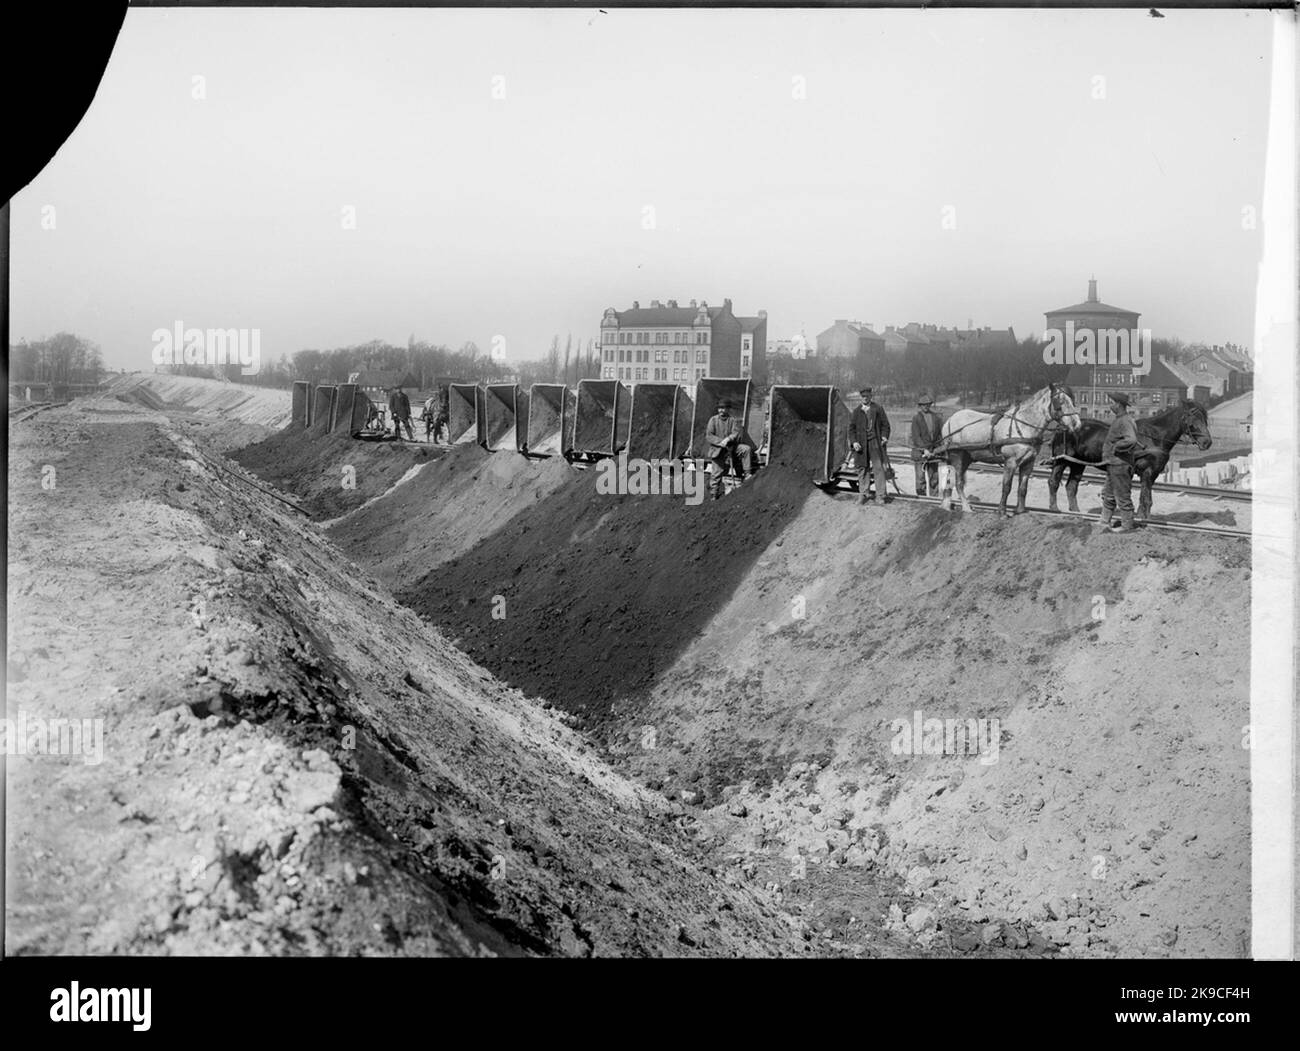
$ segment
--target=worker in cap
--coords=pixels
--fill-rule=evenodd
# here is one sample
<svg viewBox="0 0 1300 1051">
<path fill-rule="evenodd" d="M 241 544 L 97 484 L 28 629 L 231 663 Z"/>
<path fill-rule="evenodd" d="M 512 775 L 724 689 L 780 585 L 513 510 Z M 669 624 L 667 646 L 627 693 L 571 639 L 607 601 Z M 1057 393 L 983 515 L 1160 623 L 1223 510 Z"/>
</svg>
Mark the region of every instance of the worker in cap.
<svg viewBox="0 0 1300 1051">
<path fill-rule="evenodd" d="M 729 466 L 742 484 L 751 474 L 753 446 L 745 434 L 743 421 L 731 415 L 733 406 L 730 399 L 725 397 L 719 400 L 716 413 L 709 420 L 706 429 L 706 438 L 712 478 L 712 499 L 719 499 L 723 492 L 723 477 Z"/>
<path fill-rule="evenodd" d="M 933 398 L 928 390 L 921 390 L 917 398 L 918 411 L 911 420 L 910 435 L 911 454 L 914 464 L 917 496 L 939 496 L 939 462 L 934 451 L 939 442 L 943 420 L 942 415 L 933 409 Z"/>
<path fill-rule="evenodd" d="M 873 400 L 873 390 L 869 385 L 860 389 L 861 404 L 850 414 L 849 435 L 851 457 L 858 476 L 859 504 L 875 503 L 880 504 L 889 502 L 885 464 L 885 451 L 890 433 L 889 420 L 882 407 Z M 869 477 L 874 477 L 875 497 L 869 497 Z"/>
<path fill-rule="evenodd" d="M 1157 450 L 1140 439 L 1133 416 L 1129 411 L 1132 399 L 1122 391 L 1110 391 L 1108 395 L 1112 403 L 1113 420 L 1103 443 L 1102 460 L 1107 476 L 1102 496 L 1102 510 L 1099 525 L 1104 529 L 1110 527 L 1117 509 L 1120 516 L 1120 524 L 1111 531 L 1127 534 L 1135 530 L 1131 490 L 1134 462 L 1138 457 Z"/>
</svg>

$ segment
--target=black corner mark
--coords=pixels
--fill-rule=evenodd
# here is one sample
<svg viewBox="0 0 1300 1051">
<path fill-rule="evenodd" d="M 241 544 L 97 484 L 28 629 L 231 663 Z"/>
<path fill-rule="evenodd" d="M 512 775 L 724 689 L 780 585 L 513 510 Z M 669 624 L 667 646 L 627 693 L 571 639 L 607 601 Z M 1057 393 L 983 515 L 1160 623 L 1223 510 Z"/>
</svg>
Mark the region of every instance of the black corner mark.
<svg viewBox="0 0 1300 1051">
<path fill-rule="evenodd" d="M 5 60 L 0 66 L 0 88 L 6 101 L 6 163 L 0 167 L 0 201 L 6 202 L 40 173 L 85 115 L 92 102 L 128 10 L 125 0 L 101 0 L 93 4 L 25 4 L 21 21 L 10 23 Z"/>
</svg>

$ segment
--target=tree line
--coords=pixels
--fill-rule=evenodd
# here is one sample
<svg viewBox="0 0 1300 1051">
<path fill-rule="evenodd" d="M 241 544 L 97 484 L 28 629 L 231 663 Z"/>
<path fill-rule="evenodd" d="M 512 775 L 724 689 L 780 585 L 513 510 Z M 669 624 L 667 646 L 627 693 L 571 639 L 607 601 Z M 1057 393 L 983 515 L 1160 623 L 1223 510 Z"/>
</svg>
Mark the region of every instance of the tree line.
<svg viewBox="0 0 1300 1051">
<path fill-rule="evenodd" d="M 878 401 L 896 405 L 912 405 L 921 390 L 927 390 L 937 399 L 957 397 L 964 406 L 1004 404 L 1055 382 L 1064 382 L 1071 367 L 1044 362 L 1045 341 L 1032 335 L 1020 341 L 972 347 L 910 345 L 905 351 L 861 352 L 857 357 L 793 359 L 789 354 L 769 355 L 769 370 L 774 382 L 828 383 L 848 392 L 870 384 Z M 1207 348 L 1202 343 L 1189 343 L 1175 339 L 1152 339 L 1152 362 L 1162 356 L 1184 362 Z"/>
<path fill-rule="evenodd" d="M 23 340 L 10 346 L 9 382 L 19 384 L 97 384 L 103 372 L 101 347 L 92 342 L 69 332 L 60 332 L 47 339 L 30 342 Z"/>
</svg>

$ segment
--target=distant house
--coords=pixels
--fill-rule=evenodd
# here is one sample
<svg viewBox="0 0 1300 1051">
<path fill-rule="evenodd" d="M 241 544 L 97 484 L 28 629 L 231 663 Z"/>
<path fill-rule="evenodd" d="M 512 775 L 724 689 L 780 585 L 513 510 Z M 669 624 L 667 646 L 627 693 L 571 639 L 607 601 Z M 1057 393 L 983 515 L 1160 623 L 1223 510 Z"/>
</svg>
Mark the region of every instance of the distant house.
<svg viewBox="0 0 1300 1051">
<path fill-rule="evenodd" d="M 898 328 L 894 326 L 887 326 L 883 335 L 884 349 L 893 354 L 903 354 L 910 350 L 924 350 L 932 344 L 926 334 L 918 329 Z"/>
<path fill-rule="evenodd" d="M 856 359 L 862 354 L 879 356 L 885 349 L 885 341 L 868 323 L 838 319 L 829 328 L 818 334 L 816 341 L 816 352 L 818 357 Z"/>
<path fill-rule="evenodd" d="M 419 380 L 410 373 L 397 370 L 371 370 L 367 369 L 351 373 L 347 382 L 356 384 L 360 390 L 372 398 L 385 399 L 388 392 L 392 387 L 411 388 L 419 388 Z"/>
<path fill-rule="evenodd" d="M 767 371 L 766 311 L 760 310 L 755 317 L 734 315 L 731 299 L 724 299 L 721 306 L 710 307 L 706 301 L 691 300 L 688 306 L 679 306 L 677 300 L 653 300 L 647 308 L 634 301 L 630 309 L 606 308 L 601 323 L 602 377 L 627 382 L 650 381 L 690 384 L 705 377 L 749 378 L 762 379 Z"/>
<path fill-rule="evenodd" d="M 1220 403 L 1207 411 L 1212 439 L 1223 441 L 1238 440 L 1248 441 L 1252 440 L 1253 421 L 1253 392 L 1248 392 Z"/>
<path fill-rule="evenodd" d="M 1204 375 L 1193 372 L 1187 365 L 1168 358 L 1160 358 L 1161 363 L 1182 382 L 1186 385 L 1186 398 L 1205 404 L 1211 397 L 1215 395 L 1215 391 L 1207 383 Z"/>
<path fill-rule="evenodd" d="M 1234 396 L 1253 387 L 1253 367 L 1250 359 L 1239 353 L 1217 346 L 1201 352 L 1187 362 L 1187 367 L 1202 377 L 1202 382 L 1211 387 L 1212 393 L 1216 396 L 1223 394 Z"/>
<path fill-rule="evenodd" d="M 1045 312 L 1046 331 L 1055 330 L 1065 334 L 1068 325 L 1072 323 L 1073 331 L 1077 333 L 1089 328 L 1095 333 L 1111 330 L 1137 330 L 1140 313 L 1098 301 L 1097 282 L 1094 277 L 1088 281 L 1088 298 L 1084 302 Z"/>
<path fill-rule="evenodd" d="M 1111 392 L 1121 391 L 1130 396 L 1132 413 L 1138 417 L 1155 415 L 1189 397 L 1188 384 L 1161 358 L 1153 362 L 1149 373 L 1141 374 L 1130 367 L 1074 365 L 1070 368 L 1065 381 L 1073 390 L 1076 404 L 1084 416 L 1101 419 L 1107 418 Z M 1208 400 L 1208 392 L 1203 388 L 1195 388 L 1203 394 L 1201 400 Z"/>
</svg>

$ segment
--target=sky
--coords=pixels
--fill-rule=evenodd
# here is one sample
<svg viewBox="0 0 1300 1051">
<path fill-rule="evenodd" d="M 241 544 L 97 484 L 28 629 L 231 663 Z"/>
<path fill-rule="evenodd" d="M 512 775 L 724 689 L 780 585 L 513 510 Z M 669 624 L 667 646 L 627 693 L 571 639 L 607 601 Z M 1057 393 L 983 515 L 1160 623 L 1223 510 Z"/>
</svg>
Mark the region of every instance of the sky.
<svg viewBox="0 0 1300 1051">
<path fill-rule="evenodd" d="M 101 344 L 109 368 L 149 369 L 156 328 L 260 328 L 262 358 L 371 341 L 496 344 L 511 361 L 541 358 L 554 335 L 595 338 L 604 309 L 657 299 L 731 301 L 738 315 L 767 310 L 769 338 L 818 333 L 840 317 L 874 324 L 1013 325 L 1018 337 L 1043 331 L 1043 312 L 1082 301 L 1095 274 L 1101 300 L 1139 312 L 1155 337 L 1251 345 L 1262 223 L 1258 217 L 1268 122 L 1272 16 L 1262 12 L 1170 11 L 1160 20 L 1139 11 L 759 11 L 132 9 L 88 114 L 42 174 L 14 198 L 11 220 L 11 333 L 15 342 L 69 330 Z"/>
</svg>

